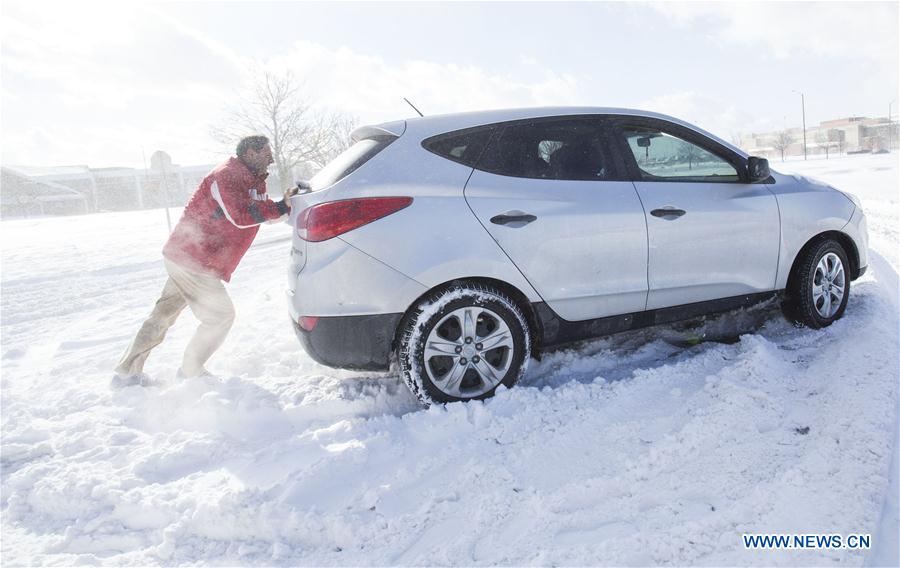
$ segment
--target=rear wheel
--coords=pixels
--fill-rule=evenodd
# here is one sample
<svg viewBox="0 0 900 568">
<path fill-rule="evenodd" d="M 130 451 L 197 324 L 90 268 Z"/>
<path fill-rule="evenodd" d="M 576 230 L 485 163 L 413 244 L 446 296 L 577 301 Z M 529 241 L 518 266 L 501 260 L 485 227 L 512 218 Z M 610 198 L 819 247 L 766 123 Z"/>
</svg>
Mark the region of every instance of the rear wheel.
<svg viewBox="0 0 900 568">
<path fill-rule="evenodd" d="M 428 296 L 406 315 L 402 323 L 397 355 L 401 376 L 413 392 L 426 404 L 483 399 L 492 396 L 500 384 L 511 388 L 524 372 L 531 353 L 531 337 L 525 316 L 513 300 L 496 288 L 479 284 L 460 284 Z"/>
<path fill-rule="evenodd" d="M 794 322 L 816 329 L 828 326 L 842 316 L 845 310 L 849 296 L 850 279 L 848 271 L 849 265 L 846 253 L 839 243 L 830 239 L 826 239 L 810 247 L 803 253 L 788 289 L 785 304 L 785 314 Z"/>
</svg>

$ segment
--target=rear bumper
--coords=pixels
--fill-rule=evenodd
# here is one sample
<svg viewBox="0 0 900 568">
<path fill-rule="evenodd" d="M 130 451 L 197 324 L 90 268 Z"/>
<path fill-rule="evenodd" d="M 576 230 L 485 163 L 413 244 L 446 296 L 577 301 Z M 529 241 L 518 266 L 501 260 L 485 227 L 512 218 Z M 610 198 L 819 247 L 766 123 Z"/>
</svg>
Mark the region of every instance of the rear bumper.
<svg viewBox="0 0 900 568">
<path fill-rule="evenodd" d="M 326 366 L 356 370 L 387 371 L 390 365 L 393 338 L 402 313 L 373 315 L 330 317 L 320 317 L 313 330 L 309 331 L 302 329 L 296 321 L 292 321 L 295 332 L 301 344 L 312 359 Z"/>
</svg>

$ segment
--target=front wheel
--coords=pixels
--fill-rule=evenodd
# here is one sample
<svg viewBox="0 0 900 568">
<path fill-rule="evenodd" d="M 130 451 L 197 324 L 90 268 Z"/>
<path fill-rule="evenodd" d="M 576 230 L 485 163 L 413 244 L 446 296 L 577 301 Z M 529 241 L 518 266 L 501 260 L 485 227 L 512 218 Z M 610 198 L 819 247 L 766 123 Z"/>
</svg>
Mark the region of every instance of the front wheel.
<svg viewBox="0 0 900 568">
<path fill-rule="evenodd" d="M 397 358 L 402 378 L 424 404 L 484 399 L 490 397 L 501 384 L 511 388 L 524 372 L 531 354 L 531 335 L 525 316 L 514 300 L 496 288 L 480 284 L 459 284 L 427 296 L 404 317 L 397 349 Z"/>
<path fill-rule="evenodd" d="M 849 266 L 846 253 L 839 243 L 830 239 L 826 239 L 806 250 L 801 258 L 791 284 L 788 288 L 785 303 L 785 314 L 795 322 L 816 329 L 828 326 L 842 316 L 845 310 L 849 296 L 850 280 L 848 272 Z"/>
</svg>

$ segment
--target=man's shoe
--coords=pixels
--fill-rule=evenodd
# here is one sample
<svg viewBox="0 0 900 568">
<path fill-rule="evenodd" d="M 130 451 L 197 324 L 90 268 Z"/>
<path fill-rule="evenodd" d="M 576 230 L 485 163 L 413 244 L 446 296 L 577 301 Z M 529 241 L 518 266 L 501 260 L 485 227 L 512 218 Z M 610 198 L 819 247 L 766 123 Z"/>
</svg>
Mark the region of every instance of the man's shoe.
<svg viewBox="0 0 900 568">
<path fill-rule="evenodd" d="M 195 375 L 189 376 L 185 374 L 182 368 L 178 368 L 176 374 L 176 378 L 181 380 L 188 379 L 211 379 L 218 380 L 218 377 L 206 369 L 205 368 L 201 369 L 200 373 Z"/>
<path fill-rule="evenodd" d="M 159 382 L 153 379 L 145 373 L 126 374 L 120 373 L 115 373 L 110 385 L 111 388 L 125 388 L 134 386 L 149 387 L 158 386 Z"/>
</svg>

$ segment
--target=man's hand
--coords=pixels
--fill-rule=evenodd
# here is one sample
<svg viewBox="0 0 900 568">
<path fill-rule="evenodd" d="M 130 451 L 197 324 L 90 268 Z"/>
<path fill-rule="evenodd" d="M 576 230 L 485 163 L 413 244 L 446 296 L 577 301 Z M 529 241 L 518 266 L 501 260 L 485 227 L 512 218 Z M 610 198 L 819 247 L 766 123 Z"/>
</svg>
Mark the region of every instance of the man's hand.
<svg viewBox="0 0 900 568">
<path fill-rule="evenodd" d="M 283 202 L 289 212 L 291 209 L 291 197 L 298 195 L 298 187 L 293 187 L 284 191 L 283 196 Z"/>
<path fill-rule="evenodd" d="M 295 186 L 288 189 L 284 191 L 283 198 L 283 202 L 290 208 L 291 204 L 290 202 L 290 198 L 297 195 L 308 193 L 312 191 L 310 184 L 304 181 L 298 181 Z"/>
</svg>

